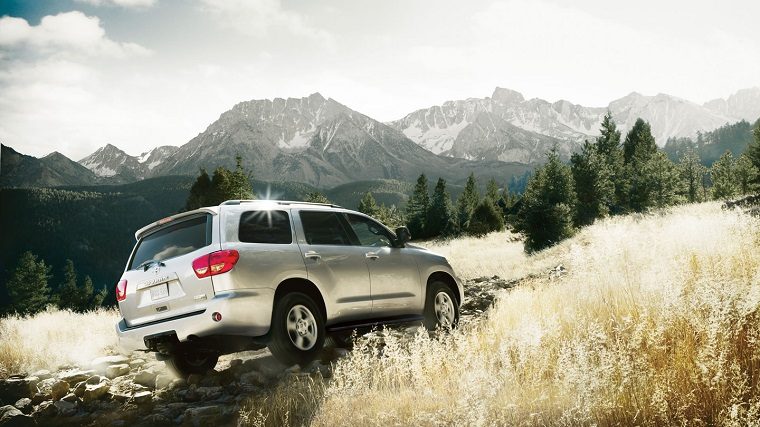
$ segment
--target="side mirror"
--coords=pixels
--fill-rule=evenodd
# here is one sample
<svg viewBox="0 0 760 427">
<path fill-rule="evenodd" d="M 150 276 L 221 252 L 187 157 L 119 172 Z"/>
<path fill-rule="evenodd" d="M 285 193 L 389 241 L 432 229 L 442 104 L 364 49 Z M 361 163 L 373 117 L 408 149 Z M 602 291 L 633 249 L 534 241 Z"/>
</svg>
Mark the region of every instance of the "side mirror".
<svg viewBox="0 0 760 427">
<path fill-rule="evenodd" d="M 407 227 L 399 227 L 395 230 L 396 238 L 396 244 L 400 246 L 407 242 L 411 241 L 411 235 Z"/>
</svg>

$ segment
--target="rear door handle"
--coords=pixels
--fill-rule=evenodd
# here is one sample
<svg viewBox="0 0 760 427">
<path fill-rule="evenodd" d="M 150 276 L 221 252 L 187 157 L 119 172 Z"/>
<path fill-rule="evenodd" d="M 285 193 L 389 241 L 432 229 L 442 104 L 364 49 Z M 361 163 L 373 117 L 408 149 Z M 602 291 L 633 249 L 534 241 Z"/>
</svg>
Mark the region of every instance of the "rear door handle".
<svg viewBox="0 0 760 427">
<path fill-rule="evenodd" d="M 365 252 L 365 257 L 369 259 L 378 259 L 379 257 L 379 255 L 377 253 L 373 252 L 367 252 L 366 254 Z"/>
<path fill-rule="evenodd" d="M 307 258 L 314 259 L 312 260 L 317 260 L 321 259 L 321 255 L 318 253 L 314 251 L 308 251 L 303 255 Z"/>
</svg>

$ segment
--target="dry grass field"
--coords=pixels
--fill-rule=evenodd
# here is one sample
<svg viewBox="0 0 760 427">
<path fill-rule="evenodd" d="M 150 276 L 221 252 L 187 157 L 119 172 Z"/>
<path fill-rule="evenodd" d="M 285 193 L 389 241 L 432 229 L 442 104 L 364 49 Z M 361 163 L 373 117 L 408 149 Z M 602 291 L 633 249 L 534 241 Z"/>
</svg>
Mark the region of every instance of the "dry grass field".
<svg viewBox="0 0 760 427">
<path fill-rule="evenodd" d="M 446 255 L 464 278 L 497 275 L 507 278 L 535 275 L 502 296 L 485 316 L 452 333 L 432 338 L 423 332 L 413 337 L 387 337 L 384 344 L 361 339 L 351 354 L 335 363 L 332 378 L 324 382 L 310 378 L 283 382 L 267 394 L 253 397 L 241 414 L 241 423 L 256 425 L 474 425 L 760 425 L 760 220 L 736 211 L 724 211 L 717 202 L 675 207 L 667 211 L 607 219 L 580 231 L 576 236 L 552 248 L 530 256 L 523 255 L 521 243 L 508 233 L 496 233 L 482 239 L 467 238 L 428 245 Z M 28 319 L 0 319 L 0 374 L 86 361 L 105 353 L 115 345 L 113 310 L 81 315 L 50 311 Z M 545 274 L 548 268 L 562 264 L 568 272 L 560 276 Z"/>
<path fill-rule="evenodd" d="M 572 239 L 532 257 L 521 256 L 509 245 L 500 248 L 478 244 L 503 238 L 497 234 L 482 241 L 465 239 L 437 249 L 452 255 L 452 263 L 466 275 L 508 274 L 513 266 L 520 274 L 561 262 L 569 273 L 557 279 L 536 279 L 507 293 L 482 321 L 440 339 L 430 339 L 423 333 L 410 342 L 390 338 L 382 350 L 368 342 L 357 347 L 348 358 L 340 361 L 313 423 L 317 425 L 668 425 L 738 425 L 759 424 L 760 412 L 760 221 L 736 212 L 724 212 L 717 203 L 675 207 L 668 212 L 608 219 L 583 230 Z"/>
</svg>

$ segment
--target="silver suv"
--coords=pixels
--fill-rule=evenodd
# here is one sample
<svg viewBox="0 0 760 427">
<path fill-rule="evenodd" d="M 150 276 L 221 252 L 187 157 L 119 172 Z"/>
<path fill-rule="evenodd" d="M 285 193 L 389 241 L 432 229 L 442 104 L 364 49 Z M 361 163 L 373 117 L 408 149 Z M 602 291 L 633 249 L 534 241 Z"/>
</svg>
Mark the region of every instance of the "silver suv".
<svg viewBox="0 0 760 427">
<path fill-rule="evenodd" d="M 142 228 L 135 233 L 137 241 L 115 292 L 122 318 L 116 326 L 120 346 L 127 351 L 141 350 L 153 352 L 180 376 L 204 372 L 213 368 L 221 354 L 268 347 L 274 356 L 286 364 L 304 364 L 316 357 L 328 336 L 336 340 L 355 329 L 377 325 L 422 321 L 428 329 L 455 327 L 464 290 L 446 259 L 425 249 L 407 244 L 411 236 L 404 226 L 393 232 L 371 217 L 333 205 L 280 201 L 226 201 L 219 206 L 202 208 L 168 217 Z"/>
</svg>

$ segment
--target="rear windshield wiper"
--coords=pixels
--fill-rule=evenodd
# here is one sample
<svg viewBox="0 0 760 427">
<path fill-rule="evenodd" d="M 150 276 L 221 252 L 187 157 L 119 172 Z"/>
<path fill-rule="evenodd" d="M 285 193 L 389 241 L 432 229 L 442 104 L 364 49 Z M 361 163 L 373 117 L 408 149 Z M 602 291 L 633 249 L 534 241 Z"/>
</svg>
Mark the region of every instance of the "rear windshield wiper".
<svg viewBox="0 0 760 427">
<path fill-rule="evenodd" d="M 143 268 L 143 271 L 147 271 L 153 264 L 157 264 L 160 266 L 165 266 L 165 265 L 162 261 L 153 259 L 151 259 L 143 262 L 135 268 L 138 269 Z"/>
</svg>

